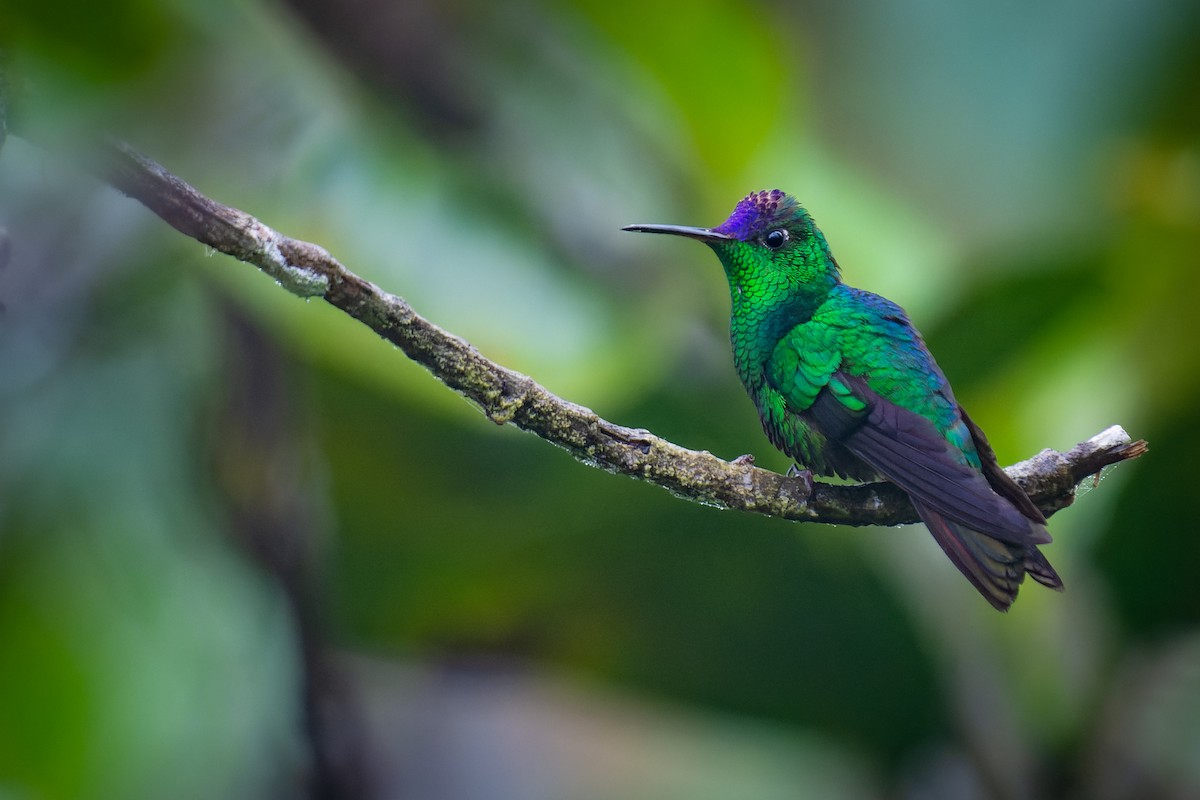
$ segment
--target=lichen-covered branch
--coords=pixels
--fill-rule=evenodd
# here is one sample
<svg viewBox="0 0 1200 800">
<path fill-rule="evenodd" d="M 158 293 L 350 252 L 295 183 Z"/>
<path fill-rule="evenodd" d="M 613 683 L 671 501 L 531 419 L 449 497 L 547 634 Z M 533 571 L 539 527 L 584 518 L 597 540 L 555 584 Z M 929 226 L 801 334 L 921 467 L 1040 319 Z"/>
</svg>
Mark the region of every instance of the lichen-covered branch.
<svg viewBox="0 0 1200 800">
<path fill-rule="evenodd" d="M 914 511 L 903 491 L 888 483 L 846 486 L 781 475 L 739 461 L 727 462 L 706 452 L 685 449 L 647 431 L 620 426 L 555 395 L 530 378 L 490 361 L 471 345 L 420 316 L 402 299 L 351 272 L 322 247 L 284 236 L 244 212 L 216 202 L 124 144 L 114 143 L 102 149 L 102 176 L 183 233 L 215 249 L 260 268 L 293 293 L 303 297 L 320 296 L 400 348 L 450 388 L 470 399 L 495 423 L 515 425 L 565 449 L 585 464 L 655 483 L 679 496 L 698 502 L 796 520 L 854 525 L 893 525 L 917 521 Z M 1048 514 L 1072 503 L 1076 485 L 1108 465 L 1143 454 L 1147 444 L 1133 440 L 1116 425 L 1062 454 L 1049 449 L 1007 470 Z"/>
</svg>

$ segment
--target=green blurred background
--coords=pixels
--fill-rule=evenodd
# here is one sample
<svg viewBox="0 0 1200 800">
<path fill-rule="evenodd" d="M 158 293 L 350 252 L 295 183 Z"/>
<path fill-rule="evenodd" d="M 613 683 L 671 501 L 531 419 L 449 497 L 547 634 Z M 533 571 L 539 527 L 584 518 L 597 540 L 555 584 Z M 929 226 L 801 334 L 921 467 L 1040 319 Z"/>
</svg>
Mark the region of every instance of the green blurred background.
<svg viewBox="0 0 1200 800">
<path fill-rule="evenodd" d="M 1200 437 L 1194 418 L 1200 383 L 1200 6 L 1188 0 L 967 3 L 599 2 L 120 0 L 105 4 L 4 0 L 0 28 L 14 98 L 0 161 L 0 225 L 7 230 L 7 260 L 0 272 L 0 798 L 1181 798 L 1200 797 L 1200 537 L 1188 491 Z M 1004 463 L 1073 444 L 1116 422 L 1151 442 L 1152 454 L 1111 474 L 1053 521 L 1049 555 L 1068 585 L 1062 596 L 1027 585 L 1011 614 L 996 615 L 960 577 L 922 528 L 856 529 L 802 525 L 697 507 L 650 486 L 590 469 L 536 438 L 495 426 L 376 336 L 319 302 L 300 302 L 254 270 L 185 238 L 72 163 L 70 145 L 109 133 L 125 139 L 210 195 L 315 243 L 499 361 L 611 419 L 729 458 L 752 451 L 761 465 L 782 471 L 732 370 L 726 337 L 727 291 L 716 260 L 699 246 L 619 233 L 633 221 L 716 225 L 746 191 L 779 186 L 797 194 L 824 228 L 848 280 L 905 305 Z"/>
</svg>

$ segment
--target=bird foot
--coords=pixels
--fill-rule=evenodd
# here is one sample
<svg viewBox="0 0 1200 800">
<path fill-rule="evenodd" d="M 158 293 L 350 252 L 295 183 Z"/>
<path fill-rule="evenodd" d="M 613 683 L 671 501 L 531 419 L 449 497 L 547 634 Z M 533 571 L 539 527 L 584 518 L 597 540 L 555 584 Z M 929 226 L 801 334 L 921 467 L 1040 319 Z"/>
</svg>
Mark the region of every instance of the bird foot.
<svg viewBox="0 0 1200 800">
<path fill-rule="evenodd" d="M 753 454 L 744 454 L 733 459 L 730 463 L 736 466 L 752 466 L 755 462 L 755 458 Z"/>
<path fill-rule="evenodd" d="M 797 464 L 793 463 L 787 470 L 785 474 L 786 477 L 798 480 L 804 486 L 804 494 L 806 497 L 811 496 L 814 487 L 813 474 L 810 470 L 801 468 Z"/>
</svg>

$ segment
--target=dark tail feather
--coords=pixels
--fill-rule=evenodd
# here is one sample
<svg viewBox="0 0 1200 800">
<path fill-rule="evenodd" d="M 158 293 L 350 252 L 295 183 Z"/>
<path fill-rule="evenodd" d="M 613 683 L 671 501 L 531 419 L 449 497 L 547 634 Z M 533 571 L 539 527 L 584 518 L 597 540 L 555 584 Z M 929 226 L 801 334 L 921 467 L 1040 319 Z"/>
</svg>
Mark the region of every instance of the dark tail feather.
<svg viewBox="0 0 1200 800">
<path fill-rule="evenodd" d="M 1025 570 L 1034 580 L 1043 585 L 1058 591 L 1063 591 L 1063 584 L 1059 575 L 1041 552 L 1035 547 L 1029 547 L 1026 553 Z"/>
<path fill-rule="evenodd" d="M 1007 611 L 1015 599 L 1019 588 L 1027 572 L 1039 583 L 1058 590 L 1063 589 L 1061 580 L 1046 558 L 1033 544 L 1017 545 L 1002 541 L 954 522 L 918 502 L 914 502 L 916 509 L 939 545 L 954 564 L 991 605 L 1001 611 Z"/>
</svg>

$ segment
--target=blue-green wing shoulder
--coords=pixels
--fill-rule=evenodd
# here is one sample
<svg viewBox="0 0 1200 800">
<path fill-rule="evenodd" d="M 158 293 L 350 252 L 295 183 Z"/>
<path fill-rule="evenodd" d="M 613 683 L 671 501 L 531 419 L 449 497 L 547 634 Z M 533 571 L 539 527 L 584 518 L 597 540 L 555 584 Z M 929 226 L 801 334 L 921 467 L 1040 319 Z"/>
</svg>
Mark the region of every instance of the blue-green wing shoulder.
<svg viewBox="0 0 1200 800">
<path fill-rule="evenodd" d="M 899 306 L 875 294 L 842 285 L 813 319 L 840 333 L 843 356 L 841 368 L 849 377 L 861 378 L 874 395 L 930 420 L 946 439 L 976 468 L 980 466 L 970 431 L 962 419 L 950 385 L 929 351 L 922 337 Z"/>
</svg>

